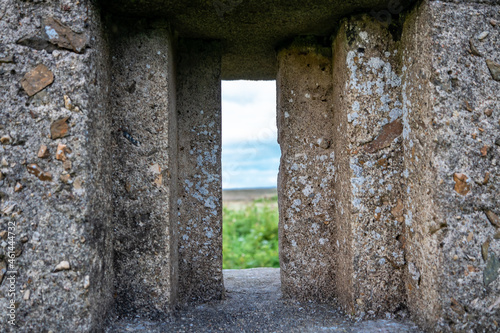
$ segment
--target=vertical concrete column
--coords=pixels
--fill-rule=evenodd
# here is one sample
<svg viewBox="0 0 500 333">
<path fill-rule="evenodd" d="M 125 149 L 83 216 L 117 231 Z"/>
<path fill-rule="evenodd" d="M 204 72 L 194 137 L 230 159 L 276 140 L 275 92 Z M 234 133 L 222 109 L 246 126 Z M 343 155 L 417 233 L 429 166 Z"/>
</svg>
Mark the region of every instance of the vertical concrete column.
<svg viewBox="0 0 500 333">
<path fill-rule="evenodd" d="M 114 168 L 113 172 L 115 257 L 117 308 L 119 312 L 124 314 L 137 313 L 151 316 L 167 312 L 172 304 L 176 302 L 177 280 L 177 208 L 175 203 L 177 186 L 177 125 L 175 76 L 172 39 L 167 26 L 160 22 L 153 23 L 139 22 L 115 22 L 112 26 L 112 91 L 114 144 L 113 148 Z"/>
<path fill-rule="evenodd" d="M 220 78 L 221 54 L 219 42 L 196 40 L 181 40 L 179 46 L 177 80 L 179 139 L 179 198 L 178 202 L 179 216 L 179 289 L 180 297 L 183 302 L 200 302 L 222 298 L 224 289 L 222 275 L 222 197 L 221 164 L 221 82 Z"/>
<path fill-rule="evenodd" d="M 497 95 L 500 90 L 500 57 L 498 51 L 500 36 L 497 23 L 500 6 L 491 1 L 480 4 L 467 2 L 455 3 L 432 1 L 425 1 L 409 15 L 403 28 L 402 49 L 404 169 L 406 199 L 405 208 L 406 288 L 409 309 L 416 321 L 425 328 L 435 331 L 498 331 L 500 323 L 500 262 L 500 200 L 498 193 L 500 182 L 498 162 L 500 158 L 500 103 Z"/>
<path fill-rule="evenodd" d="M 298 39 L 291 47 L 281 50 L 278 55 L 277 98 L 278 139 L 282 153 L 278 180 L 280 261 L 283 296 L 301 300 L 328 301 L 334 297 L 335 277 L 334 273 L 335 259 L 334 234 L 336 227 L 334 216 L 333 182 L 336 172 L 334 165 L 335 156 L 332 144 L 334 137 L 332 99 L 331 48 Z"/>
<path fill-rule="evenodd" d="M 402 131 L 402 104 L 400 98 L 401 80 L 397 73 L 397 45 L 389 31 L 372 18 L 364 15 L 343 21 L 333 44 L 333 93 L 335 97 L 334 130 L 334 150 L 337 157 L 335 166 L 337 171 L 334 184 L 335 214 L 337 229 L 334 246 L 337 253 L 337 295 L 346 312 L 363 318 L 394 313 L 404 307 L 404 294 L 402 280 L 405 262 L 402 240 L 404 194 L 401 187 L 402 157 L 401 135 Z"/>
<path fill-rule="evenodd" d="M 112 210 L 110 173 L 111 167 L 110 145 L 111 137 L 108 97 L 109 80 L 108 69 L 109 54 L 102 31 L 100 16 L 92 2 L 78 4 L 71 2 L 71 12 L 66 12 L 59 2 L 22 2 L 11 0 L 2 0 L 0 4 L 0 142 L 0 283 L 2 332 L 70 332 L 99 331 L 106 315 L 112 307 L 113 298 L 112 239 L 111 230 Z"/>
</svg>

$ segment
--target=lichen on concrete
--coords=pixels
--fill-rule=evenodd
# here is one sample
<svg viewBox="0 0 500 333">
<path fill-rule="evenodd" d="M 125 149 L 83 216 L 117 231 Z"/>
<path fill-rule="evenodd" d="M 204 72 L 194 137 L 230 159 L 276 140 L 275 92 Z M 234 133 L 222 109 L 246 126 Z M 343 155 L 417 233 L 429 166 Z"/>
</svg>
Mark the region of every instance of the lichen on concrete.
<svg viewBox="0 0 500 333">
<path fill-rule="evenodd" d="M 278 140 L 282 153 L 278 183 L 278 195 L 280 215 L 279 229 L 281 277 L 283 296 L 303 300 L 331 301 L 334 296 L 333 290 L 335 282 L 333 269 L 335 260 L 333 241 L 335 226 L 332 212 L 333 202 L 332 183 L 336 173 L 334 165 L 335 157 L 331 144 L 334 139 L 331 125 L 332 113 L 331 60 L 321 52 L 317 52 L 321 47 L 309 47 L 295 43 L 279 52 L 278 57 L 279 66 L 277 82 L 278 94 Z"/>
<path fill-rule="evenodd" d="M 221 126 L 220 43 L 198 40 L 181 40 L 179 48 L 179 61 L 177 65 L 177 75 L 178 79 L 177 96 L 179 131 L 179 171 L 178 184 L 179 246 L 179 291 L 181 304 L 196 303 L 221 299 L 224 294 L 222 274 L 222 184 L 221 155 Z M 198 56 L 203 52 L 204 57 Z"/>
<path fill-rule="evenodd" d="M 403 201 L 401 178 L 402 151 L 400 138 L 402 106 L 400 95 L 401 79 L 396 72 L 398 48 L 388 30 L 372 18 L 365 16 L 343 21 L 333 46 L 334 58 L 334 95 L 339 97 L 336 103 L 335 129 L 338 139 L 335 144 L 336 154 L 342 157 L 336 162 L 339 175 L 334 185 L 336 200 L 336 217 L 340 232 L 336 235 L 339 254 L 339 280 L 337 294 L 347 312 L 361 318 L 384 315 L 391 316 L 401 308 L 404 298 L 402 282 L 402 274 L 405 261 L 401 242 L 402 224 L 401 214 L 396 208 Z"/>
</svg>

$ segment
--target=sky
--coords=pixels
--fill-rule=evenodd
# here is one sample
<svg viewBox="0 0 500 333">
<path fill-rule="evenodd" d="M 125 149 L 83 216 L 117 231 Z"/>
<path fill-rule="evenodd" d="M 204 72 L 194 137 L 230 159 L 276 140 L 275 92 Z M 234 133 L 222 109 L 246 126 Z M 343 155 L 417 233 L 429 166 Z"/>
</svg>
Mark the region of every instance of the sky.
<svg viewBox="0 0 500 333">
<path fill-rule="evenodd" d="M 276 187 L 280 155 L 280 149 L 277 143 L 276 110 L 276 81 L 222 81 L 222 159 L 223 189 L 252 188 L 265 188 Z"/>
</svg>

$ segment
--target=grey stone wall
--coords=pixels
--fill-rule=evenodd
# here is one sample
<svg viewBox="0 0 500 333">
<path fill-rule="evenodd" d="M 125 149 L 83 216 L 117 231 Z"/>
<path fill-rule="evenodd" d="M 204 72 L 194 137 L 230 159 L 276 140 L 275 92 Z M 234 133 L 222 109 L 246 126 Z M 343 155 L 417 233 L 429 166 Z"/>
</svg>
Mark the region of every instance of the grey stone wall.
<svg viewBox="0 0 500 333">
<path fill-rule="evenodd" d="M 401 192 L 402 150 L 400 136 L 402 132 L 402 106 L 400 94 L 401 80 L 397 73 L 398 59 L 397 44 L 388 30 L 371 17 L 362 16 L 343 21 L 333 45 L 334 63 L 333 81 L 335 99 L 335 153 L 338 157 L 335 165 L 337 172 L 334 185 L 336 216 L 338 231 L 334 245 L 339 251 L 338 282 L 337 291 L 346 311 L 362 318 L 399 311 L 404 300 L 402 278 L 404 255 L 402 244 L 402 213 L 404 196 Z"/>
<path fill-rule="evenodd" d="M 179 127 L 179 178 L 178 182 L 179 246 L 179 295 L 182 302 L 200 302 L 222 298 L 224 292 L 222 274 L 222 207 L 221 148 L 221 83 L 220 79 L 221 51 L 220 43 L 200 40 L 180 40 L 178 49 L 177 88 L 178 121 Z"/>
<path fill-rule="evenodd" d="M 302 300 L 331 301 L 334 296 L 335 274 L 335 249 L 333 245 L 336 226 L 333 214 L 334 198 L 332 191 L 333 180 L 336 174 L 334 165 L 335 155 L 331 144 L 334 139 L 333 126 L 331 63 L 331 48 L 314 45 L 308 45 L 299 40 L 296 44 L 280 51 L 278 55 L 277 102 L 278 138 L 282 153 L 278 180 L 279 220 L 279 248 L 282 288 L 284 296 Z"/>
<path fill-rule="evenodd" d="M 405 154 L 404 173 L 407 197 L 405 204 L 405 247 L 407 254 L 407 277 L 405 281 L 409 308 L 415 319 L 426 328 L 447 331 L 498 331 L 499 315 L 498 309 L 499 281 L 498 277 L 500 246 L 498 239 L 499 190 L 498 165 L 499 154 L 498 139 L 500 126 L 498 93 L 500 84 L 492 73 L 500 61 L 498 52 L 499 28 L 495 22 L 500 9 L 498 4 L 456 3 L 428 1 L 413 11 L 405 23 L 402 42 L 403 114 L 403 134 Z"/>
<path fill-rule="evenodd" d="M 175 73 L 172 40 L 168 27 L 164 22 L 131 22 L 114 20 L 110 36 L 112 85 L 111 90 L 113 143 L 111 149 L 113 154 L 114 252 L 116 303 L 120 314 L 140 313 L 140 315 L 156 316 L 169 312 L 171 304 L 176 303 L 177 281 L 177 209 L 176 204 L 177 162 L 177 123 Z"/>
<path fill-rule="evenodd" d="M 98 13 L 92 3 L 32 2 L 5 0 L 0 5 L 0 135 L 2 145 L 0 149 L 0 230 L 1 234 L 0 263 L 2 330 L 31 332 L 52 331 L 82 331 L 98 330 L 112 306 L 113 299 L 112 236 L 110 232 L 112 213 L 110 170 L 112 166 L 110 155 L 111 130 L 107 95 L 109 86 L 108 51 Z M 15 304 L 16 326 L 8 324 L 7 310 L 12 298 Z M 12 267 L 8 266 L 9 244 L 13 245 L 15 259 Z M 13 299 L 8 291 L 12 285 L 15 290 Z"/>
</svg>

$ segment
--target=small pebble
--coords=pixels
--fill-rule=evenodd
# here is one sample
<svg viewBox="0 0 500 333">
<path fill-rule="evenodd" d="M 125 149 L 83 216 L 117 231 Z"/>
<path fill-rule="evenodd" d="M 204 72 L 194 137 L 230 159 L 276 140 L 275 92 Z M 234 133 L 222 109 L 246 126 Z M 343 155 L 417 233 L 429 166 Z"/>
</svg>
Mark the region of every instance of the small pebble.
<svg viewBox="0 0 500 333">
<path fill-rule="evenodd" d="M 45 145 L 41 145 L 38 152 L 37 156 L 40 158 L 45 158 L 49 157 L 50 153 L 48 147 Z"/>
<path fill-rule="evenodd" d="M 84 289 L 88 289 L 90 285 L 90 278 L 88 274 L 86 277 L 85 275 L 84 282 Z"/>
<path fill-rule="evenodd" d="M 489 31 L 485 31 L 483 32 L 479 35 L 478 35 L 477 39 L 481 41 L 485 39 L 489 34 Z"/>
<path fill-rule="evenodd" d="M 70 265 L 68 261 L 62 261 L 56 266 L 54 271 L 56 272 L 64 270 L 68 270 L 70 269 Z"/>
<path fill-rule="evenodd" d="M 4 136 L 0 138 L 1 145 L 2 144 L 8 144 L 12 141 L 11 140 L 10 136 Z"/>
<path fill-rule="evenodd" d="M 73 109 L 73 104 L 72 106 L 71 99 L 66 95 L 63 96 L 64 100 L 64 104 L 66 109 L 71 110 Z"/>
<path fill-rule="evenodd" d="M 18 183 L 17 183 L 14 189 L 15 192 L 20 192 L 23 188 L 22 184 Z"/>
</svg>

